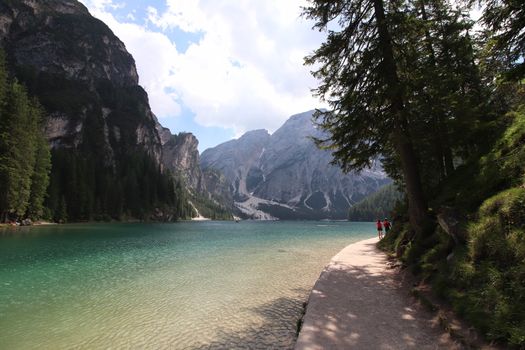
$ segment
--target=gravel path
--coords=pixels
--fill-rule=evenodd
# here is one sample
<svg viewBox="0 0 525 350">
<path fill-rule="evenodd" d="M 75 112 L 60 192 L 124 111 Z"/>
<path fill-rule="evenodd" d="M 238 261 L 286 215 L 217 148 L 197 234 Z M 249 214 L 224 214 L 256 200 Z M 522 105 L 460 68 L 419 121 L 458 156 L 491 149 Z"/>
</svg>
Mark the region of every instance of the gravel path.
<svg viewBox="0 0 525 350">
<path fill-rule="evenodd" d="M 388 268 L 386 255 L 376 248 L 377 237 L 349 245 L 336 255 L 322 273 L 312 290 L 300 334 L 295 347 L 296 350 L 361 349 L 458 349 L 462 348 L 450 339 L 447 333 L 440 329 L 437 321 L 410 297 L 409 287 L 397 278 L 396 271 Z"/>
</svg>

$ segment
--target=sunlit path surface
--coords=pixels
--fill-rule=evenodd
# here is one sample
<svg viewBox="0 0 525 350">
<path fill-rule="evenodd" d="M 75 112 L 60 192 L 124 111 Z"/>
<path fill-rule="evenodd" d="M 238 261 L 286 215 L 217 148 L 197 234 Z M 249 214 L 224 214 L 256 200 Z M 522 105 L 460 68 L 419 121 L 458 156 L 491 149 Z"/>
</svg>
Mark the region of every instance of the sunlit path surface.
<svg viewBox="0 0 525 350">
<path fill-rule="evenodd" d="M 409 287 L 398 278 L 398 273 L 387 267 L 387 256 L 376 248 L 377 237 L 349 245 L 338 253 L 324 270 L 313 288 L 295 350 L 364 350 L 375 349 L 388 350 L 411 349 L 445 350 L 462 349 L 461 345 L 453 341 L 447 332 L 440 327 L 439 320 L 415 303 L 410 297 Z"/>
</svg>

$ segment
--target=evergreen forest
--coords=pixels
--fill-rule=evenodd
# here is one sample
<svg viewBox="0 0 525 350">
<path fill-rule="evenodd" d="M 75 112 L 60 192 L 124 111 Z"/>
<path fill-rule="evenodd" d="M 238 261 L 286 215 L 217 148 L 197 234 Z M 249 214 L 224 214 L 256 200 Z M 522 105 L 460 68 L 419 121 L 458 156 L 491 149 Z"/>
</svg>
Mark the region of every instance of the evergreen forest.
<svg viewBox="0 0 525 350">
<path fill-rule="evenodd" d="M 401 200 L 402 195 L 396 188 L 395 184 L 390 184 L 382 187 L 376 192 L 366 197 L 349 208 L 348 221 L 375 221 L 379 219 L 383 220 L 385 217 L 389 217 L 396 204 Z"/>
<path fill-rule="evenodd" d="M 521 0 L 489 0 L 458 2 L 439 0 L 403 0 L 399 1 L 367 0 L 335 1 L 311 0 L 303 15 L 315 21 L 315 29 L 328 32 L 326 41 L 305 60 L 321 83 L 314 92 L 328 103 L 329 108 L 316 112 L 317 124 L 329 134 L 326 138 L 316 140 L 318 146 L 332 151 L 334 162 L 347 171 L 366 168 L 372 159 L 380 157 L 388 174 L 403 191 L 404 203 L 395 209 L 393 231 L 379 246 L 396 256 L 423 280 L 431 285 L 435 294 L 451 305 L 457 313 L 477 328 L 486 339 L 510 347 L 525 348 L 525 92 L 523 84 L 525 76 L 525 7 Z M 468 15 L 479 3 L 482 7 L 483 14 L 476 24 Z"/>
<path fill-rule="evenodd" d="M 37 100 L 29 97 L 24 87 L 15 79 L 10 79 L 7 72 L 4 56 L 0 51 L 0 209 L 1 221 L 5 222 L 22 218 L 39 219 L 44 213 L 44 203 L 49 182 L 50 162 L 50 150 L 42 131 L 43 111 Z"/>
</svg>

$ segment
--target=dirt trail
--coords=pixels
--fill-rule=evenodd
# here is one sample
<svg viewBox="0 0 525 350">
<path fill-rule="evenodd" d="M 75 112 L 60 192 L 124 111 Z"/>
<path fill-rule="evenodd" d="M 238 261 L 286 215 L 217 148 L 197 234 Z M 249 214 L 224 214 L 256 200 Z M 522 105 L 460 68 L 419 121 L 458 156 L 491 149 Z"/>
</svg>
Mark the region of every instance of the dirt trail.
<svg viewBox="0 0 525 350">
<path fill-rule="evenodd" d="M 450 339 L 449 335 L 440 328 L 438 322 L 428 313 L 414 302 L 409 294 L 409 287 L 397 280 L 395 270 L 388 269 L 386 256 L 376 248 L 377 237 L 349 245 L 336 255 L 322 273 L 311 293 L 302 328 L 295 347 L 296 350 L 359 349 L 458 349 L 462 347 Z"/>
</svg>

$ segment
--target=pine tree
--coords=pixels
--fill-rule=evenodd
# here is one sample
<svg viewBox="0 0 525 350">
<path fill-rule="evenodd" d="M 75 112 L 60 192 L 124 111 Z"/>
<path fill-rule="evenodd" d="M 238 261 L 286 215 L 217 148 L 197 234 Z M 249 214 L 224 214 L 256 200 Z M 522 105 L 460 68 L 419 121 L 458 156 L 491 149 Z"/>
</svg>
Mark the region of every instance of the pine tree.
<svg viewBox="0 0 525 350">
<path fill-rule="evenodd" d="M 489 27 L 496 43 L 493 47 L 493 52 L 504 59 L 506 61 L 508 69 L 504 72 L 507 78 L 518 80 L 525 77 L 525 63 L 523 59 L 525 56 L 525 7 L 522 0 L 470 0 L 471 3 L 480 3 L 484 5 L 484 10 L 482 18 L 483 23 Z"/>
<path fill-rule="evenodd" d="M 9 80 L 2 51 L 0 53 L 0 203 L 1 220 L 5 221 L 11 216 L 18 218 L 28 215 L 35 218 L 43 214 L 43 202 L 47 187 L 50 162 L 48 146 L 42 132 L 42 111 L 37 101 L 30 99 L 24 87 L 15 80 L 11 83 Z"/>
<path fill-rule="evenodd" d="M 403 75 L 402 79 L 406 85 L 412 111 L 410 123 L 417 137 L 414 141 L 421 163 L 422 175 L 425 179 L 425 188 L 429 197 L 441 182 L 453 173 L 455 167 L 453 160 L 459 158 L 465 159 L 474 151 L 479 143 L 478 130 L 483 118 L 481 111 L 486 113 L 487 109 L 483 102 L 483 96 L 488 95 L 483 90 L 479 70 L 474 59 L 474 42 L 468 33 L 472 24 L 461 9 L 452 8 L 445 0 L 416 0 L 406 9 L 410 18 L 401 30 L 396 28 L 397 36 L 403 36 L 398 55 L 398 66 Z"/>
<path fill-rule="evenodd" d="M 8 90 L 8 72 L 6 66 L 5 60 L 5 56 L 4 52 L 0 48 L 0 119 L 2 118 L 4 111 L 6 99 L 6 95 Z"/>
<path fill-rule="evenodd" d="M 60 199 L 57 210 L 55 214 L 54 219 L 55 221 L 60 223 L 64 223 L 68 221 L 68 215 L 67 204 L 64 196 L 63 195 Z"/>
<path fill-rule="evenodd" d="M 401 5 L 397 2 L 390 3 L 386 9 L 382 0 L 325 1 L 315 0 L 305 10 L 305 15 L 316 21 L 315 28 L 325 31 L 334 19 L 341 29 L 329 31 L 326 42 L 305 60 L 309 65 L 320 64 L 320 68 L 312 73 L 322 81 L 316 91 L 317 95 L 327 100 L 331 110 L 318 113 L 321 118 L 320 126 L 331 134 L 326 140 L 318 140 L 318 144 L 333 150 L 335 160 L 344 170 L 359 169 L 368 166 L 371 159 L 380 156 L 389 155 L 398 159 L 409 203 L 409 215 L 412 226 L 417 234 L 423 234 L 427 221 L 427 206 L 421 181 L 419 166 L 413 144 L 413 137 L 409 120 L 410 110 L 405 86 L 401 81 L 393 46 L 392 33 L 392 23 L 403 19 Z"/>
<path fill-rule="evenodd" d="M 36 138 L 35 163 L 33 173 L 31 180 L 31 192 L 27 212 L 27 216 L 33 219 L 38 219 L 43 215 L 44 209 L 44 205 L 43 205 L 49 183 L 49 176 L 51 165 L 51 158 L 49 148 L 47 141 L 40 131 L 42 126 L 40 121 L 38 128 Z M 41 110 L 36 101 L 32 101 L 35 108 L 35 115 L 39 121 L 41 120 L 42 116 Z"/>
<path fill-rule="evenodd" d="M 7 194 L 8 182 L 9 181 L 7 164 L 3 163 L 6 161 L 6 155 L 9 148 L 9 141 L 10 135 L 9 131 L 8 116 L 5 107 L 9 87 L 8 82 L 8 76 L 5 61 L 4 52 L 0 49 L 0 216 L 0 222 L 4 222 L 7 220 L 8 210 Z"/>
<path fill-rule="evenodd" d="M 5 180 L 3 191 L 5 191 L 5 200 L 3 210 L 11 214 L 18 216 L 23 216 L 26 211 L 29 200 L 31 187 L 31 178 L 33 173 L 35 161 L 35 131 L 38 125 L 37 120 L 34 115 L 35 110 L 30 105 L 25 89 L 20 84 L 15 81 L 11 86 L 7 98 L 4 118 L 2 118 L 3 128 L 6 132 L 2 136 L 5 147 L 2 152 L 0 170 Z"/>
</svg>

